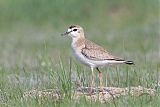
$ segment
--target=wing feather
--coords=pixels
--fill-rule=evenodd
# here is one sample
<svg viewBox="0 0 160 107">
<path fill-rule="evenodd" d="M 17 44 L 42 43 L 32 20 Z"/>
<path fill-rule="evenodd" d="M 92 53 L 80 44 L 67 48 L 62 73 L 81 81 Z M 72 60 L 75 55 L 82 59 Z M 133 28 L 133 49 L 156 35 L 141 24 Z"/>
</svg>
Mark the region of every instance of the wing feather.
<svg viewBox="0 0 160 107">
<path fill-rule="evenodd" d="M 123 61 L 124 61 L 124 59 L 118 58 L 112 55 L 103 48 L 100 46 L 88 40 L 86 40 L 85 43 L 85 47 L 83 48 L 82 49 L 81 53 L 86 57 L 92 60 L 98 61 L 107 60 Z"/>
</svg>

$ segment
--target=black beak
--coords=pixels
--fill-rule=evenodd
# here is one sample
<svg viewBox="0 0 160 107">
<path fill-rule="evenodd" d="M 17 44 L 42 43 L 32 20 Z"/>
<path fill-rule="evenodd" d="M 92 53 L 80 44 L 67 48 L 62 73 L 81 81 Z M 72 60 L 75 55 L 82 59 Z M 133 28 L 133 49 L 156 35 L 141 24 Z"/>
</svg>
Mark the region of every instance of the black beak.
<svg viewBox="0 0 160 107">
<path fill-rule="evenodd" d="M 71 30 L 70 32 L 66 32 L 60 35 L 63 36 L 67 35 L 71 32 L 72 32 Z"/>
</svg>

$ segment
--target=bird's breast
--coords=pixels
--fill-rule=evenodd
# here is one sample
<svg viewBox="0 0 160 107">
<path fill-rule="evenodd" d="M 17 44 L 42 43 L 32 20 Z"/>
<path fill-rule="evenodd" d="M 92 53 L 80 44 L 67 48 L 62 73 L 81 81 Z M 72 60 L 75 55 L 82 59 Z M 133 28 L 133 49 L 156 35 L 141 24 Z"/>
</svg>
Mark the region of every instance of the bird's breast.
<svg viewBox="0 0 160 107">
<path fill-rule="evenodd" d="M 88 66 L 92 65 L 91 64 L 88 60 L 87 58 L 86 58 L 82 55 L 81 50 L 82 48 L 81 47 L 77 47 L 74 45 L 70 46 L 72 47 L 72 51 L 76 59 L 83 64 L 87 65 Z"/>
</svg>

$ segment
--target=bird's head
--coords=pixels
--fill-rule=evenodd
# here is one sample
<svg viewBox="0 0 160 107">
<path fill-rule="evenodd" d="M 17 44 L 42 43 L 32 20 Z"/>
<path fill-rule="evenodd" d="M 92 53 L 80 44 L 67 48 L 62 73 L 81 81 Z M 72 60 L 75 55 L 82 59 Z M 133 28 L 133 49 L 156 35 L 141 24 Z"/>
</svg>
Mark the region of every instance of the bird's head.
<svg viewBox="0 0 160 107">
<path fill-rule="evenodd" d="M 72 25 L 68 28 L 67 32 L 66 32 L 60 35 L 64 36 L 68 35 L 69 36 L 73 38 L 71 39 L 82 37 L 84 37 L 84 32 L 82 27 L 78 25 Z"/>
</svg>

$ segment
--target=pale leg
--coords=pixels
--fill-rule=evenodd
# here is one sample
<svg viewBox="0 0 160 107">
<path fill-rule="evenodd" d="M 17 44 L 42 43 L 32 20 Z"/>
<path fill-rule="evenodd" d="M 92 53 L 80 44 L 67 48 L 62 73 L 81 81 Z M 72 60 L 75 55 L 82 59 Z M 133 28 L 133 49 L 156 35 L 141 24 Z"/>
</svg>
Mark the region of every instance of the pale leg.
<svg viewBox="0 0 160 107">
<path fill-rule="evenodd" d="M 97 69 L 99 73 L 99 79 L 100 87 L 100 91 L 103 91 L 103 75 L 101 71 L 97 68 Z"/>
<path fill-rule="evenodd" d="M 94 84 L 94 69 L 95 68 L 91 67 L 92 74 L 91 83 L 90 94 L 92 94 L 92 92 Z"/>
</svg>

